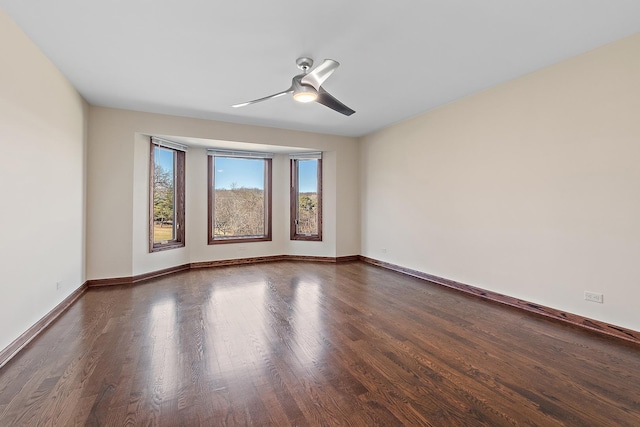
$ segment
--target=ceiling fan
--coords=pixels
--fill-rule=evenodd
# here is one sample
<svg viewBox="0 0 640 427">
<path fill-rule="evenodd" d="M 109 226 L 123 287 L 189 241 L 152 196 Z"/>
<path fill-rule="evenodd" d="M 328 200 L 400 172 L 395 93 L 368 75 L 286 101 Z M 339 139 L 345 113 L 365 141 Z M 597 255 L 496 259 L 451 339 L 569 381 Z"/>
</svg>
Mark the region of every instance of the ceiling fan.
<svg viewBox="0 0 640 427">
<path fill-rule="evenodd" d="M 284 91 L 265 97 L 231 106 L 235 108 L 241 107 L 292 93 L 293 97 L 296 101 L 305 103 L 315 101 L 342 114 L 349 116 L 356 112 L 339 101 L 330 94 L 321 86 L 340 64 L 332 59 L 326 59 L 318 66 L 314 70 L 309 71 L 313 64 L 313 59 L 302 57 L 296 60 L 296 65 L 304 72 L 293 77 L 291 87 Z"/>
</svg>

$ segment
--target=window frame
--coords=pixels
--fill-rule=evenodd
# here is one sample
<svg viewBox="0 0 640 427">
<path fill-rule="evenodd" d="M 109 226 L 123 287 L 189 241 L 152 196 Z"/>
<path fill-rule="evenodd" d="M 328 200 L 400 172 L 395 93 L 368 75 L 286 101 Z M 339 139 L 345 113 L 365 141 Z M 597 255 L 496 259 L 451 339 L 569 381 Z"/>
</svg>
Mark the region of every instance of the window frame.
<svg viewBox="0 0 640 427">
<path fill-rule="evenodd" d="M 208 156 L 208 245 L 259 242 L 272 241 L 272 158 L 262 157 L 243 156 L 236 153 L 233 155 L 229 155 L 209 153 Z M 248 237 L 237 236 L 226 238 L 215 238 L 214 234 L 215 212 L 215 175 L 214 171 L 215 157 L 227 157 L 238 158 L 250 160 L 264 160 L 264 172 L 265 210 L 265 234 L 261 236 L 246 236 Z"/>
<path fill-rule="evenodd" d="M 322 227 L 323 229 L 322 214 L 323 207 L 322 198 L 322 153 L 320 153 L 320 158 L 314 157 L 305 158 L 304 155 L 295 155 L 290 158 L 290 177 L 291 181 L 290 186 L 290 240 L 305 241 L 322 241 Z M 299 206 L 299 170 L 298 165 L 300 160 L 317 160 L 317 181 L 318 185 L 317 192 L 318 194 L 317 199 L 318 203 L 317 212 L 317 216 L 318 234 L 301 234 L 297 232 L 297 226 Z"/>
<path fill-rule="evenodd" d="M 185 231 L 185 182 L 186 154 L 184 150 L 177 149 L 161 143 L 154 138 L 151 138 L 150 148 L 149 179 L 149 252 L 151 253 L 184 247 L 186 246 Z M 174 196 L 175 238 L 164 243 L 160 242 L 154 242 L 154 191 L 155 147 L 172 151 L 174 154 Z"/>
</svg>

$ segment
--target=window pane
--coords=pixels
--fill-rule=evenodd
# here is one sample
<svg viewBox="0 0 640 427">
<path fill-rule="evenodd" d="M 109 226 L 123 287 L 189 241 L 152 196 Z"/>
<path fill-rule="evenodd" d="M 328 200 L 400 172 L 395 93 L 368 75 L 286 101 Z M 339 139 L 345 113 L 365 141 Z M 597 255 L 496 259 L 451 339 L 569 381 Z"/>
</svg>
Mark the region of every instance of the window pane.
<svg viewBox="0 0 640 427">
<path fill-rule="evenodd" d="M 291 170 L 291 183 L 290 204 L 291 211 L 290 240 L 322 241 L 322 159 L 314 156 L 290 158 Z"/>
<path fill-rule="evenodd" d="M 312 235 L 318 234 L 318 161 L 315 159 L 298 160 L 298 191 L 297 234 Z"/>
<path fill-rule="evenodd" d="M 154 149 L 154 171 L 153 194 L 153 219 L 154 223 L 153 230 L 153 243 L 160 243 L 176 240 L 175 225 L 175 152 L 172 150 L 164 149 L 156 146 Z"/>
<path fill-rule="evenodd" d="M 214 161 L 214 218 L 213 235 L 214 239 L 218 238 L 249 237 L 261 237 L 266 235 L 265 224 L 265 203 L 266 199 L 265 182 L 265 160 L 221 157 L 215 156 Z"/>
</svg>

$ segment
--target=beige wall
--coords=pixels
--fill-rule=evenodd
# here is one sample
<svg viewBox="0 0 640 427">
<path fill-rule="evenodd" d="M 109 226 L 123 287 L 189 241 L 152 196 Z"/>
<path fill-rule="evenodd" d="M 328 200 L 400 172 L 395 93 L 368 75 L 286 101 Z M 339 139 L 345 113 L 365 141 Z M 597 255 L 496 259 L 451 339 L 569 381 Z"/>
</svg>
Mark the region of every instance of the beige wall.
<svg viewBox="0 0 640 427">
<path fill-rule="evenodd" d="M 91 106 L 90 113 L 88 161 L 87 236 L 87 274 L 89 279 L 124 277 L 141 274 L 190 262 L 286 254 L 334 257 L 359 253 L 358 185 L 359 169 L 357 139 L 292 131 L 97 107 Z M 147 135 L 165 135 L 316 149 L 323 150 L 323 210 L 324 215 L 323 242 L 290 242 L 289 237 L 289 168 L 287 155 L 278 155 L 273 160 L 273 241 L 247 244 L 207 245 L 207 157 L 205 148 L 193 147 L 187 152 L 186 179 L 186 232 L 187 244 L 185 248 L 148 254 L 148 203 L 149 143 Z M 338 185 L 338 177 L 349 184 Z"/>
<path fill-rule="evenodd" d="M 84 165 L 87 105 L 67 80 L 0 9 L 0 189 L 3 202 L 0 211 L 0 222 L 3 226 L 0 256 L 0 351 L 39 320 L 84 282 Z"/>
<path fill-rule="evenodd" d="M 640 128 L 640 38 L 639 34 L 421 115 L 362 139 L 362 251 L 364 255 L 640 331 Z M 584 301 L 584 290 L 604 293 L 603 305 Z"/>
</svg>

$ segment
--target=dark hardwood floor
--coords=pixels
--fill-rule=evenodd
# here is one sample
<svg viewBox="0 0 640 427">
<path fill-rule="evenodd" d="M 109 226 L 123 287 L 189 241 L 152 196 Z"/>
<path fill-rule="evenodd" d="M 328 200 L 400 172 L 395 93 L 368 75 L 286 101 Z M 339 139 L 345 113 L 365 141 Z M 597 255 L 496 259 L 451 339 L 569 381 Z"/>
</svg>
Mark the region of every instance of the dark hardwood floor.
<svg viewBox="0 0 640 427">
<path fill-rule="evenodd" d="M 360 262 L 340 264 L 292 262 L 278 262 L 253 265 L 194 270 L 131 286 L 89 289 L 63 316 L 0 370 L 0 426 L 34 425 L 128 425 L 207 426 L 225 425 L 482 426 L 522 425 L 555 426 L 640 426 L 640 347 L 552 321 Z"/>
</svg>

